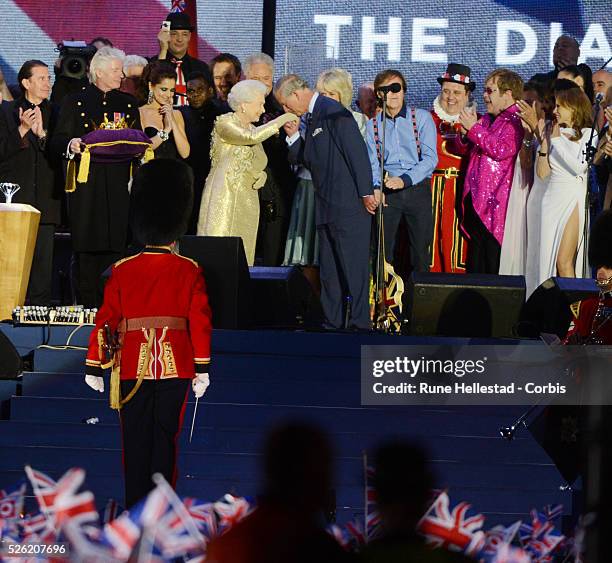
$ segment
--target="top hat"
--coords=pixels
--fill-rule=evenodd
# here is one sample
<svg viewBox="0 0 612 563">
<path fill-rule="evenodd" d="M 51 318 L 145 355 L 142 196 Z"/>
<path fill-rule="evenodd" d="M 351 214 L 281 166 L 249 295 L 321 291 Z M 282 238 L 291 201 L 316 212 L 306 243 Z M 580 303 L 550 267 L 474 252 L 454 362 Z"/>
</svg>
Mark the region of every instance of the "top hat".
<svg viewBox="0 0 612 563">
<path fill-rule="evenodd" d="M 171 25 L 170 30 L 186 30 L 193 31 L 194 27 L 192 26 L 191 21 L 189 15 L 183 12 L 171 12 L 166 18 L 167 21 L 169 21 Z"/>
<path fill-rule="evenodd" d="M 448 64 L 446 71 L 436 80 L 441 84 L 444 82 L 453 82 L 465 85 L 469 91 L 473 91 L 475 88 L 475 84 L 470 78 L 471 70 L 469 66 L 453 63 Z"/>
</svg>

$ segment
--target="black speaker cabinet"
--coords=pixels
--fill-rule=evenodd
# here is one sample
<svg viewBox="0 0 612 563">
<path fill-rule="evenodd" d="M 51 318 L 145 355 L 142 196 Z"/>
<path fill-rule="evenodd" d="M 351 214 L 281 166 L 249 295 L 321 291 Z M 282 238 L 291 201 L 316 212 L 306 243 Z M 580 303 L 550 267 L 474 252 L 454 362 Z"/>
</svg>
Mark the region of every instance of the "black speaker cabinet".
<svg viewBox="0 0 612 563">
<path fill-rule="evenodd" d="M 22 372 L 22 362 L 19 354 L 15 347 L 6 335 L 0 330 L 0 379 L 13 379 L 18 377 Z"/>
<path fill-rule="evenodd" d="M 250 273 L 253 299 L 252 303 L 253 325 L 261 327 L 292 328 L 302 328 L 315 326 L 321 324 L 323 320 L 323 315 L 319 299 L 315 294 L 310 283 L 306 278 L 299 267 L 250 267 Z"/>
<path fill-rule="evenodd" d="M 250 311 L 250 284 L 249 273 L 242 240 L 240 237 L 210 237 L 186 236 L 179 241 L 179 252 L 183 255 L 197 261 L 202 267 L 207 286 L 208 295 L 213 317 L 213 328 L 231 329 L 246 328 L 251 324 Z"/>
<path fill-rule="evenodd" d="M 505 276 L 481 274 L 458 274 L 418 273 L 414 272 L 408 283 L 407 317 L 409 324 L 408 328 L 411 335 L 430 335 L 462 337 L 516 337 L 515 329 L 525 297 L 525 284 L 523 276 Z"/>
<path fill-rule="evenodd" d="M 535 334 L 544 333 L 556 334 L 559 338 L 563 338 L 567 333 L 572 317 L 570 305 L 590 296 L 597 296 L 599 291 L 594 279 L 586 278 L 567 278 L 553 277 L 542 283 L 529 298 L 523 309 L 521 316 L 521 325 L 524 330 Z"/>
</svg>

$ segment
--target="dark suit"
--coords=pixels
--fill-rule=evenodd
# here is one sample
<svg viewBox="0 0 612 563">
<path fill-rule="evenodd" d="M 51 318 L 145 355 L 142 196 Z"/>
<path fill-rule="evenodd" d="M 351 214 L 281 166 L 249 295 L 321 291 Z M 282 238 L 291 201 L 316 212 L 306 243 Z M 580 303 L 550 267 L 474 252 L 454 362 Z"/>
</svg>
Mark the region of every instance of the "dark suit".
<svg viewBox="0 0 612 563">
<path fill-rule="evenodd" d="M 367 195 L 373 195 L 372 176 L 366 147 L 356 122 L 350 112 L 334 100 L 318 96 L 304 138 L 298 140 L 289 147 L 289 157 L 292 162 L 304 164 L 310 171 L 316 192 L 316 221 L 320 247 L 321 302 L 328 324 L 335 329 L 344 325 L 346 295 L 352 297 L 351 312 L 348 324 L 361 329 L 370 329 L 368 294 L 369 278 L 369 248 L 371 225 L 371 217 L 364 207 L 362 198 Z"/>
<path fill-rule="evenodd" d="M 50 305 L 52 296 L 53 247 L 55 227 L 60 222 L 61 200 L 62 189 L 59 166 L 59 159 L 52 160 L 46 139 L 39 139 L 31 130 L 22 138 L 17 130 L 20 124 L 19 109 L 25 111 L 33 107 L 24 97 L 11 102 L 7 102 L 1 105 L 0 136 L 0 161 L 5 163 L 0 173 L 0 183 L 5 181 L 19 184 L 21 188 L 13 198 L 13 202 L 30 204 L 41 212 L 40 221 L 28 288 L 29 300 L 32 305 Z M 56 117 L 54 109 L 48 101 L 44 100 L 39 106 L 47 136 L 52 136 Z"/>
</svg>

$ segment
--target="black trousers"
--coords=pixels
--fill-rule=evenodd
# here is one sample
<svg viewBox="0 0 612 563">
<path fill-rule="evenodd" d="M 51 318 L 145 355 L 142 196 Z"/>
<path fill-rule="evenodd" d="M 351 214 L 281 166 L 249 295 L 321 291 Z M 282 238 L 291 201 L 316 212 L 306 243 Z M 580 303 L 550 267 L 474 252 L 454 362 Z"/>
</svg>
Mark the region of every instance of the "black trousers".
<svg viewBox="0 0 612 563">
<path fill-rule="evenodd" d="M 433 217 L 430 179 L 428 178 L 421 183 L 396 192 L 385 192 L 387 207 L 384 208 L 384 222 L 385 252 L 387 261 L 393 262 L 397 230 L 403 216 L 408 233 L 411 264 L 413 270 L 418 272 L 429 271 L 430 259 L 430 248 L 433 236 Z"/>
<path fill-rule="evenodd" d="M 77 256 L 79 277 L 78 275 L 78 283 L 80 302 L 86 307 L 91 308 L 100 306 L 103 299 L 103 290 L 102 275 L 105 270 L 115 262 L 123 257 L 123 253 L 117 252 L 79 252 Z"/>
<path fill-rule="evenodd" d="M 120 411 L 120 418 L 122 437 L 126 508 L 130 508 L 153 489 L 152 475 L 160 472 L 173 487 L 176 481 L 177 440 L 181 428 L 187 396 L 191 380 L 175 378 L 163 380 L 145 380 L 135 395 Z M 121 381 L 121 393 L 124 398 L 135 385 L 135 381 Z"/>
<path fill-rule="evenodd" d="M 347 296 L 350 300 L 350 312 L 346 328 L 370 329 L 369 306 L 369 247 L 372 219 L 365 211 L 351 217 L 338 219 L 331 223 L 318 225 L 320 274 L 321 288 L 321 303 L 326 319 L 326 327 L 331 328 L 344 328 L 347 309 Z"/>
<path fill-rule="evenodd" d="M 471 273 L 499 274 L 501 246 L 497 240 L 489 230 L 484 225 L 473 207 L 471 196 L 467 196 L 464 205 L 464 223 L 465 229 L 470 238 L 468 246 L 466 265 L 466 272 Z"/>
<path fill-rule="evenodd" d="M 33 305 L 50 306 L 52 298 L 52 284 L 53 258 L 55 225 L 51 224 L 42 224 L 39 226 L 29 281 L 28 290 L 29 304 Z"/>
</svg>

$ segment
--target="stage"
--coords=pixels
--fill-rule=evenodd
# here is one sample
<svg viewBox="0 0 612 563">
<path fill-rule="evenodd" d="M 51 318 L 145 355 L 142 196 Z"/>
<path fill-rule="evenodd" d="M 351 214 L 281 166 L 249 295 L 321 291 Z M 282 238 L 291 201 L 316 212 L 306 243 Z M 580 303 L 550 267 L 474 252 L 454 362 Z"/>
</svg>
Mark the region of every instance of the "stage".
<svg viewBox="0 0 612 563">
<path fill-rule="evenodd" d="M 438 489 L 447 488 L 453 502 L 466 501 L 487 517 L 486 527 L 525 518 L 531 508 L 562 502 L 566 515 L 572 511 L 572 494 L 554 465 L 527 430 L 521 428 L 512 442 L 499 437 L 499 428 L 514 421 L 525 407 L 362 407 L 360 403 L 360 344 L 516 344 L 514 340 L 417 337 L 265 330 L 215 330 L 213 336 L 213 364 L 210 387 L 199 406 L 192 443 L 187 442 L 194 404 L 192 398 L 187 406 L 180 445 L 178 493 L 214 501 L 227 491 L 244 497 L 258 494 L 261 444 L 266 433 L 277 421 L 296 418 L 314 421 L 330 433 L 336 449 L 336 519 L 342 523 L 364 514 L 363 454 L 384 439 L 399 436 L 417 441 L 429 449 Z M 83 381 L 85 350 L 63 348 L 72 327 L 16 327 L 4 322 L 0 327 L 23 356 L 33 350 L 33 368 L 17 380 L 0 381 L 3 418 L 0 422 L 0 445 L 5 453 L 0 459 L 0 486 L 8 485 L 20 478 L 26 463 L 56 478 L 71 466 L 81 466 L 87 470 L 86 486 L 94 492 L 100 510 L 110 497 L 122 503 L 123 491 L 118 415 L 108 407 L 108 397 L 92 391 Z M 82 327 L 71 339 L 72 347 L 86 346 L 91 327 Z"/>
</svg>

